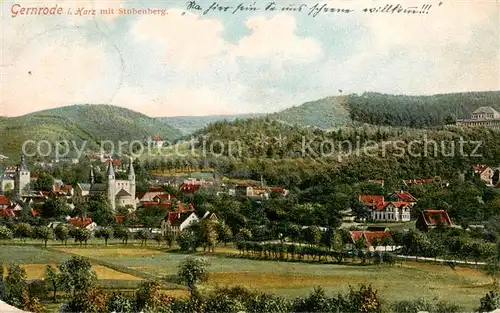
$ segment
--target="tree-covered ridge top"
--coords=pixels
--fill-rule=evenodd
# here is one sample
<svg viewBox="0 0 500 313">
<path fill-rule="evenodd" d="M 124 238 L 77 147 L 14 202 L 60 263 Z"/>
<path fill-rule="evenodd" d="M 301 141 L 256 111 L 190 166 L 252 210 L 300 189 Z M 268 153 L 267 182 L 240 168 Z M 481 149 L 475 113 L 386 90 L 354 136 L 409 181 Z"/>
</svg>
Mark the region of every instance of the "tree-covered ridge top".
<svg viewBox="0 0 500 313">
<path fill-rule="evenodd" d="M 500 91 L 488 91 L 486 92 L 472 92 L 441 94 L 426 96 L 402 95 L 395 95 L 372 92 L 367 92 L 359 94 L 332 96 L 308 102 L 273 113 L 267 114 L 246 114 L 226 116 L 218 115 L 198 117 L 194 116 L 188 117 L 177 117 L 161 118 L 161 120 L 183 130 L 184 134 L 191 133 L 206 126 L 210 123 L 221 121 L 233 121 L 237 119 L 244 119 L 266 117 L 292 125 L 310 126 L 328 130 L 343 126 L 353 126 L 365 123 L 377 125 L 417 127 L 427 127 L 451 123 L 460 118 L 469 118 L 472 112 L 481 107 L 491 107 L 495 109 L 500 109 Z"/>
<path fill-rule="evenodd" d="M 123 108 L 107 105 L 75 105 L 31 113 L 23 116 L 0 119 L 0 136 L 4 139 L 0 143 L 0 151 L 4 154 L 10 156 L 17 156 L 23 143 L 28 140 L 47 140 L 51 142 L 62 140 L 89 141 L 89 149 L 98 142 L 106 140 L 114 141 L 123 140 L 142 140 L 149 136 L 158 135 L 166 139 L 175 139 L 181 135 L 179 131 L 151 117 Z"/>
</svg>

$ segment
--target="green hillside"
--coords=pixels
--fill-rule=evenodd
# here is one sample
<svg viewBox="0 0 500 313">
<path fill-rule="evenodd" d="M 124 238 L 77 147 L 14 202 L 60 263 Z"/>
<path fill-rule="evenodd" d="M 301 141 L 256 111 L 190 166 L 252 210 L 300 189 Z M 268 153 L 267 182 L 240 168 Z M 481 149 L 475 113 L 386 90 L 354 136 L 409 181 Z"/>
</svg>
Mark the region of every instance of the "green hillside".
<svg viewBox="0 0 500 313">
<path fill-rule="evenodd" d="M 212 123 L 220 121 L 233 121 L 237 119 L 244 119 L 255 118 L 266 114 L 262 113 L 253 113 L 249 114 L 223 115 L 195 116 L 185 116 L 169 117 L 165 117 L 157 118 L 161 121 L 181 131 L 183 135 L 187 135 L 195 132 L 198 130 L 203 128 Z"/>
<path fill-rule="evenodd" d="M 120 141 L 144 140 L 148 136 L 158 135 L 166 139 L 175 139 L 181 135 L 179 131 L 155 119 L 127 109 L 105 105 L 76 105 L 37 112 L 18 117 L 0 119 L 0 154 L 17 157 L 24 141 L 31 140 L 39 141 L 44 140 L 51 142 L 62 140 L 73 140 L 77 142 L 87 141 L 87 148 L 95 148 L 98 142 L 108 140 L 115 142 Z"/>
<path fill-rule="evenodd" d="M 351 119 L 363 123 L 379 125 L 398 126 L 421 127 L 441 125 L 456 119 L 465 118 L 469 118 L 472 112 L 482 106 L 488 106 L 500 110 L 500 91 L 493 91 L 489 92 L 473 92 L 461 93 L 441 94 L 429 96 L 417 96 L 393 95 L 370 92 L 359 95 L 349 95 L 347 103 L 350 113 Z"/>
<path fill-rule="evenodd" d="M 270 114 L 270 118 L 294 125 L 308 126 L 312 126 L 324 129 L 334 128 L 340 126 L 346 126 L 354 124 L 350 117 L 350 113 L 346 104 L 346 97 L 339 96 L 337 97 L 329 97 L 318 100 L 305 103 L 301 105 L 292 107 L 279 112 Z"/>
<path fill-rule="evenodd" d="M 282 121 L 292 125 L 312 126 L 324 129 L 329 129 L 341 126 L 349 126 L 359 124 L 367 124 L 393 126 L 418 127 L 424 127 L 441 125 L 459 118 L 468 118 L 473 111 L 482 106 L 490 106 L 500 111 L 500 91 L 492 91 L 490 92 L 477 92 L 442 94 L 427 96 L 417 96 L 395 95 L 367 92 L 360 95 L 354 94 L 346 96 L 329 97 L 309 102 L 268 115 L 270 118 Z"/>
</svg>

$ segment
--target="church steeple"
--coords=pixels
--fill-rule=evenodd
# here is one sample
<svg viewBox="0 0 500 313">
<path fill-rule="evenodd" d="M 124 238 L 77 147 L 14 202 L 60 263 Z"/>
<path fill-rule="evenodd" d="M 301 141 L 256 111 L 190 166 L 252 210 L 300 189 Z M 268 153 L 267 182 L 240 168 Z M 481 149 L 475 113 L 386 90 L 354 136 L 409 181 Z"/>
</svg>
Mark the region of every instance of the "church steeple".
<svg viewBox="0 0 500 313">
<path fill-rule="evenodd" d="M 28 169 L 26 162 L 26 159 L 24 153 L 21 153 L 21 161 L 19 166 L 19 170 L 22 171 L 27 171 Z"/>
<path fill-rule="evenodd" d="M 89 183 L 92 184 L 96 183 L 95 182 L 94 172 L 93 165 L 90 165 L 89 179 Z"/>
<path fill-rule="evenodd" d="M 115 175 L 113 164 L 113 159 L 111 158 L 109 158 L 109 165 L 107 170 L 107 174 L 108 180 L 110 179 L 114 179 Z"/>
<path fill-rule="evenodd" d="M 133 178 L 135 181 L 135 172 L 133 164 L 133 160 L 131 156 L 130 160 L 128 176 L 130 181 Z"/>
</svg>

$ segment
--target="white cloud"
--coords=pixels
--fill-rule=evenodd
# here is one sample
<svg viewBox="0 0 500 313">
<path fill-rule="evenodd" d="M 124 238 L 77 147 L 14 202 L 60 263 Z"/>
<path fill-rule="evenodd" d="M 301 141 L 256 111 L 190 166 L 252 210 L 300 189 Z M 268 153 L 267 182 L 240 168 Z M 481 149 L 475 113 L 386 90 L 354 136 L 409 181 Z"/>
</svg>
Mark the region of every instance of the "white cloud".
<svg viewBox="0 0 500 313">
<path fill-rule="evenodd" d="M 277 59 L 282 61 L 287 60 L 294 60 L 300 62 L 306 62 L 314 60 L 321 55 L 321 47 L 317 41 L 311 38 L 306 38 L 300 37 L 295 34 L 297 27 L 295 17 L 281 13 L 267 19 L 264 17 L 252 17 L 247 20 L 246 25 L 248 29 L 252 31 L 250 35 L 241 39 L 233 51 L 233 55 L 251 59 Z"/>
<path fill-rule="evenodd" d="M 186 13 L 182 15 L 183 10 L 177 10 L 171 9 L 167 16 L 161 16 L 147 15 L 140 18 L 132 27 L 132 33 L 136 39 L 143 43 L 150 41 L 156 42 L 161 44 L 164 50 L 164 60 L 172 67 L 179 67 L 195 69 L 206 66 L 213 58 L 218 56 L 223 53 L 226 48 L 226 42 L 222 39 L 221 34 L 223 30 L 223 25 L 218 19 L 203 19 L 192 13 Z"/>
<path fill-rule="evenodd" d="M 97 92 L 93 85 L 97 82 L 103 83 L 99 78 L 105 76 L 105 70 L 107 61 L 105 53 L 99 46 L 83 45 L 84 39 L 74 33 L 72 38 L 79 39 L 74 42 L 68 42 L 63 37 L 58 39 L 54 36 L 48 36 L 45 40 L 35 41 L 26 46 L 11 66 L 4 68 L 0 82 L 2 91 L 1 98 L 2 104 L 0 113 L 12 116 L 20 115 L 34 111 L 70 104 L 100 102 L 102 94 Z"/>
</svg>

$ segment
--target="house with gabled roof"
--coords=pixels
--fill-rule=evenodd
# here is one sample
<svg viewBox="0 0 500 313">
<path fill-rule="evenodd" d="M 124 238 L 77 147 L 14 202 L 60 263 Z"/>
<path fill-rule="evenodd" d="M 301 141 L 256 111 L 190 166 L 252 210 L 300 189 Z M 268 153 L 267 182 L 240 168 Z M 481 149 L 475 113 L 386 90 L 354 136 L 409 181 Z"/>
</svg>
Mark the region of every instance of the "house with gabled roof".
<svg viewBox="0 0 500 313">
<path fill-rule="evenodd" d="M 69 224 L 70 224 L 75 227 L 81 228 L 85 228 L 92 231 L 96 229 L 97 229 L 97 224 L 94 222 L 93 222 L 91 218 L 76 217 L 74 218 L 70 218 L 67 220 Z"/>
<path fill-rule="evenodd" d="M 410 211 L 411 209 L 411 204 L 408 202 L 396 201 L 391 202 L 383 202 L 378 204 L 372 208 L 371 215 L 372 220 L 376 221 L 397 222 L 405 222 L 410 221 L 411 217 Z"/>
<path fill-rule="evenodd" d="M 9 207 L 10 202 L 8 198 L 4 195 L 0 194 L 0 209 L 3 209 L 7 207 L 8 205 Z"/>
<path fill-rule="evenodd" d="M 368 181 L 369 183 L 378 184 L 382 186 L 384 186 L 385 181 L 382 179 L 369 179 Z"/>
<path fill-rule="evenodd" d="M 407 191 L 401 191 L 399 192 L 394 192 L 394 194 L 398 200 L 398 201 L 407 202 L 413 205 L 413 204 L 417 202 L 417 198 Z"/>
<path fill-rule="evenodd" d="M 195 224 L 199 222 L 198 216 L 193 212 L 169 212 L 167 218 L 163 220 L 161 224 L 162 234 L 170 233 L 174 233 L 176 234 L 182 231 L 190 226 Z"/>
<path fill-rule="evenodd" d="M 376 238 L 377 244 L 376 251 L 382 251 L 384 250 L 391 251 L 397 248 L 391 245 L 389 246 L 385 246 L 382 244 L 385 240 L 392 244 L 393 243 L 393 239 L 389 231 L 379 231 L 357 230 L 348 232 L 350 233 L 351 245 L 355 245 L 356 242 L 362 238 L 366 244 L 369 251 L 375 251 L 375 249 L 373 245 Z"/>
<path fill-rule="evenodd" d="M 440 225 L 444 227 L 453 227 L 455 226 L 448 214 L 446 210 L 438 210 L 428 209 L 430 210 L 425 210 L 421 213 L 416 222 L 416 228 L 422 231 L 427 231 Z"/>
<path fill-rule="evenodd" d="M 476 165 L 472 167 L 475 175 L 477 176 L 488 185 L 492 186 L 492 180 L 494 172 L 494 171 L 491 167 L 484 165 Z"/>
<path fill-rule="evenodd" d="M 383 203 L 384 203 L 384 196 L 372 195 L 360 195 L 358 200 L 367 206 L 372 208 Z"/>
</svg>

